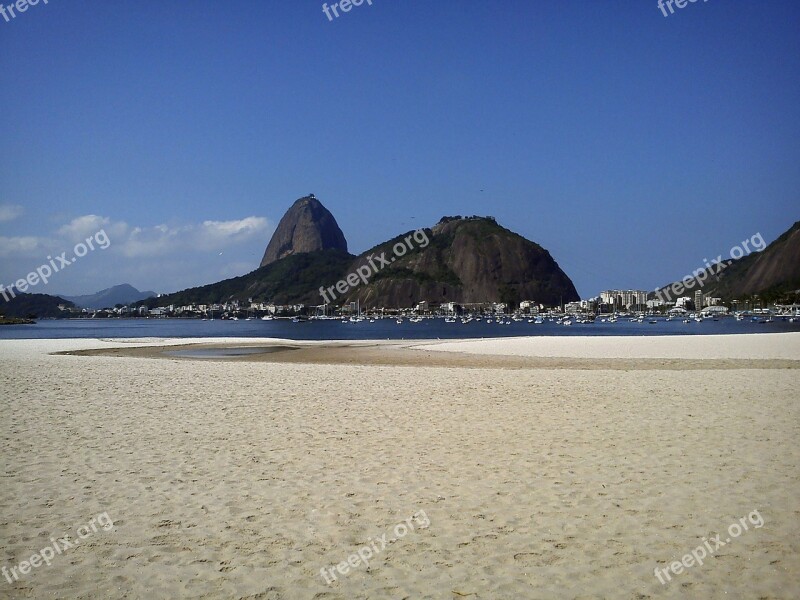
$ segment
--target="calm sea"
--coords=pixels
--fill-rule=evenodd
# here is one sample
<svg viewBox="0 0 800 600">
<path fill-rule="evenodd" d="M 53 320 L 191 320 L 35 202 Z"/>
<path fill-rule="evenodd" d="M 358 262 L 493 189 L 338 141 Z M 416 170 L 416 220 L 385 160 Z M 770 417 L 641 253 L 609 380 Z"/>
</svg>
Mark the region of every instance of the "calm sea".
<svg viewBox="0 0 800 600">
<path fill-rule="evenodd" d="M 112 319 L 42 320 L 33 325 L 0 326 L 0 339 L 95 338 L 126 338 L 149 337 L 187 338 L 202 337 L 268 337 L 301 340 L 421 339 L 476 338 L 522 336 L 574 336 L 578 335 L 607 336 L 612 335 L 639 336 L 686 335 L 757 333 L 800 331 L 800 323 L 777 318 L 772 323 L 757 323 L 749 320 L 737 321 L 732 318 L 723 318 L 717 321 L 690 322 L 658 320 L 656 324 L 632 322 L 621 318 L 617 323 L 599 322 L 567 326 L 547 321 L 542 324 L 512 321 L 507 325 L 473 321 L 469 323 L 447 323 L 440 319 L 426 319 L 419 323 L 404 322 L 398 325 L 393 318 L 373 322 L 343 323 L 337 320 L 294 323 L 289 320 L 249 321 L 166 319 Z"/>
</svg>

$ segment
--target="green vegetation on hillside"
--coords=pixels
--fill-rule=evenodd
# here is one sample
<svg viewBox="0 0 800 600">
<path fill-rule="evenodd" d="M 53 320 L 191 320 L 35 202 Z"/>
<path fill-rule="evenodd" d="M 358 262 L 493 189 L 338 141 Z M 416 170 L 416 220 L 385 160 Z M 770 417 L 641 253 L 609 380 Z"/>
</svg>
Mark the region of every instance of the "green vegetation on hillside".
<svg viewBox="0 0 800 600">
<path fill-rule="evenodd" d="M 152 298 L 140 303 L 150 308 L 172 304 L 179 306 L 194 304 L 212 304 L 237 300 L 244 303 L 251 299 L 255 302 L 272 302 L 279 304 L 308 303 L 319 304 L 320 300 L 318 289 L 323 285 L 333 285 L 345 276 L 348 267 L 354 258 L 351 254 L 338 250 L 323 250 L 315 252 L 294 254 L 244 275 L 219 282 L 178 292 L 157 298 Z"/>
<path fill-rule="evenodd" d="M 4 298 L 0 297 L 0 316 L 13 317 L 26 319 L 67 317 L 69 314 L 61 311 L 57 306 L 62 305 L 72 309 L 74 305 L 60 297 L 43 294 L 25 294 L 16 292 L 16 297 L 10 298 L 7 302 Z"/>
</svg>

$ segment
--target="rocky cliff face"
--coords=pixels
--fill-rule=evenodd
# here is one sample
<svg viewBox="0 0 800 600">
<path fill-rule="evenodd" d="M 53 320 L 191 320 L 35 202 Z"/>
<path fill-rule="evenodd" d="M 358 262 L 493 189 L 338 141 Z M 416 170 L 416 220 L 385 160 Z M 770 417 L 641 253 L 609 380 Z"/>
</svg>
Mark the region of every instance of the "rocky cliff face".
<svg viewBox="0 0 800 600">
<path fill-rule="evenodd" d="M 351 266 L 351 271 L 367 262 L 367 257 L 384 253 L 387 260 L 397 259 L 373 276 L 368 285 L 355 288 L 345 299 L 352 301 L 359 298 L 363 306 L 412 306 L 423 299 L 433 303 L 454 302 L 462 304 L 500 301 L 515 305 L 524 299 L 550 305 L 577 300 L 579 296 L 572 282 L 547 251 L 540 246 L 500 226 L 491 218 L 442 218 L 436 226 L 426 231 L 430 243 L 422 247 L 413 241 L 414 249 L 402 257 L 394 256 L 393 247 L 407 236 L 400 236 L 363 253 Z"/>
<path fill-rule="evenodd" d="M 705 286 L 716 295 L 732 298 L 757 294 L 794 290 L 800 288 L 800 220 L 761 252 L 751 254 L 732 264 L 723 271 L 718 282 L 709 283 Z"/>
<path fill-rule="evenodd" d="M 298 199 L 283 216 L 267 247 L 260 266 L 265 266 L 293 254 L 311 252 L 330 249 L 347 252 L 347 242 L 333 215 L 312 195 Z"/>
<path fill-rule="evenodd" d="M 800 282 L 800 220 L 787 231 L 760 252 L 755 251 L 737 260 L 723 257 L 722 266 L 714 266 L 696 278 L 690 278 L 688 287 L 685 281 L 674 282 L 658 290 L 658 297 L 674 299 L 676 295 L 670 288 L 679 284 L 686 289 L 685 295 L 691 295 L 698 290 L 709 296 L 722 298 L 728 301 L 759 295 L 764 301 L 796 301 Z M 749 250 L 757 250 L 756 240 L 750 239 Z"/>
</svg>

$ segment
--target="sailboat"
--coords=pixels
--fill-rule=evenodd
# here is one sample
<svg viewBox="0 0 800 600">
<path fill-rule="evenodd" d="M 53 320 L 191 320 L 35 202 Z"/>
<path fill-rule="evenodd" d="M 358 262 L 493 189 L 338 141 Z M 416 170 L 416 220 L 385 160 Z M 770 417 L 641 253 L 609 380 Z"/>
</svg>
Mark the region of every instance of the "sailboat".
<svg viewBox="0 0 800 600">
<path fill-rule="evenodd" d="M 352 323 L 356 323 L 364 321 L 364 319 L 361 315 L 360 308 L 360 300 L 357 299 L 357 311 L 356 316 L 351 316 L 349 320 Z"/>
</svg>

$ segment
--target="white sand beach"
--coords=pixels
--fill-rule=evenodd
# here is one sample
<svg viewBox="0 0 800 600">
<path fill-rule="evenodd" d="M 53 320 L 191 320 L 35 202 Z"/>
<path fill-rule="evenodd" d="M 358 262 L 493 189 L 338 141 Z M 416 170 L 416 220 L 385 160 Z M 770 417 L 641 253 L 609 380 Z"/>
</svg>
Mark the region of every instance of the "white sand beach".
<svg viewBox="0 0 800 600">
<path fill-rule="evenodd" d="M 1 598 L 250 598 L 267 599 L 442 598 L 446 599 L 589 598 L 796 598 L 800 584 L 800 334 L 753 335 L 621 338 L 563 337 L 375 344 L 376 351 L 454 357 L 466 354 L 619 360 L 610 368 L 518 368 L 366 364 L 319 364 L 231 359 L 203 360 L 126 355 L 124 348 L 186 344 L 281 344 L 286 340 L 0 340 L 2 480 L 0 487 L 0 565 L 19 578 L 0 578 Z M 21 575 L 19 565 L 47 546 L 104 513 L 114 522 L 110 530 L 99 529 L 45 563 Z M 730 542 L 663 584 L 653 574 L 719 534 Z M 636 358 L 744 361 L 682 370 L 678 361 L 661 368 L 627 368 Z M 373 556 L 327 583 L 319 571 L 342 563 L 365 546 L 374 548 Z M 429 522 L 382 548 L 378 540 L 421 510 Z M 74 356 L 49 353 L 93 348 L 122 349 L 117 356 Z M 744 517 L 749 529 L 731 538 L 729 527 Z M 329 344 L 346 356 L 348 343 Z M 757 510 L 762 525 L 746 519 Z"/>
<path fill-rule="evenodd" d="M 796 333 L 756 334 L 672 336 L 589 336 L 577 338 L 558 336 L 527 337 L 461 340 L 420 345 L 419 349 L 489 355 L 552 357 L 598 358 L 711 359 L 777 359 L 800 360 L 800 337 Z"/>
</svg>

